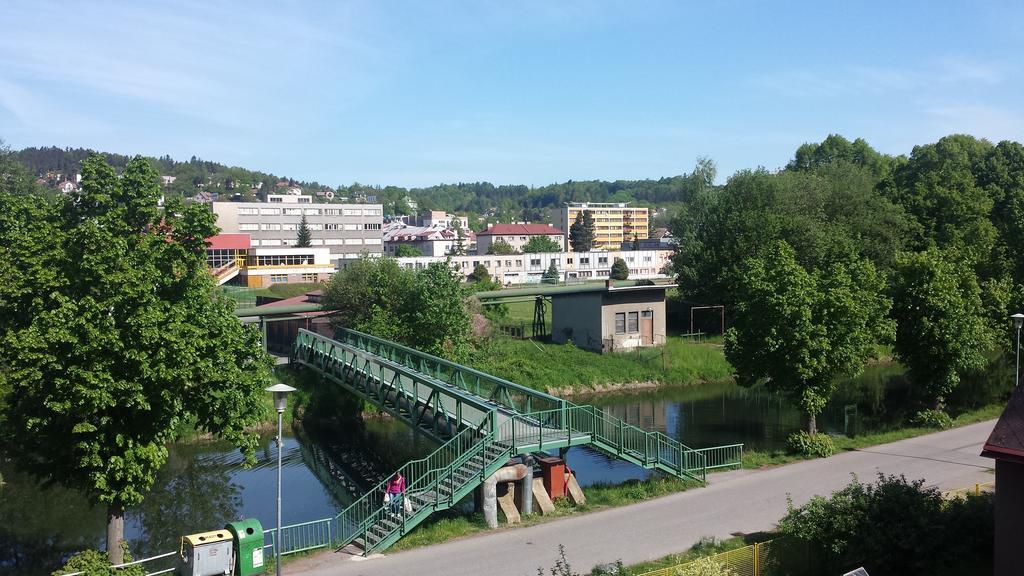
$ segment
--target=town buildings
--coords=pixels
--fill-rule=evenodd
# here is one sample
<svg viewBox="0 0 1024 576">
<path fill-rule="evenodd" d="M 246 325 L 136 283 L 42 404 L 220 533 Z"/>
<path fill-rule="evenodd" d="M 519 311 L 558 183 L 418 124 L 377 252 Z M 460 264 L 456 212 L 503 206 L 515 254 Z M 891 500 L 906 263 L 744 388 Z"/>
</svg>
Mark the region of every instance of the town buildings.
<svg viewBox="0 0 1024 576">
<path fill-rule="evenodd" d="M 286 247 L 256 248 L 252 246 L 250 235 L 243 233 L 223 233 L 207 239 L 207 264 L 218 284 L 224 284 L 238 278 L 234 283 L 253 288 L 263 288 L 282 283 L 309 283 L 325 281 L 336 271 L 336 265 L 332 262 L 330 250 L 325 247 Z"/>
<path fill-rule="evenodd" d="M 453 254 L 458 251 L 459 240 L 458 233 L 454 230 L 445 227 L 435 226 L 409 226 L 400 221 L 393 221 L 384 227 L 384 253 L 389 256 L 395 256 L 400 246 L 408 246 L 418 251 L 424 256 L 431 257 L 438 257 Z M 468 239 L 464 236 L 462 240 L 463 252 L 468 244 Z"/>
<path fill-rule="evenodd" d="M 546 236 L 560 246 L 565 246 L 565 234 L 563 230 L 544 224 L 515 223 L 511 224 L 490 224 L 487 229 L 477 234 L 476 254 L 487 254 L 492 244 L 500 240 L 509 244 L 513 250 L 521 252 L 524 246 L 533 238 L 539 236 Z"/>
<path fill-rule="evenodd" d="M 631 241 L 634 237 L 642 240 L 648 238 L 649 214 L 648 208 L 629 207 L 627 203 L 584 203 L 571 202 L 554 211 L 554 226 L 566 232 L 565 250 L 572 250 L 568 237 L 570 229 L 578 214 L 589 211 L 594 219 L 596 244 L 594 248 L 612 250 L 618 250 L 624 241 Z"/>
<path fill-rule="evenodd" d="M 504 255 L 477 255 L 442 257 L 419 257 L 397 258 L 399 265 L 411 269 L 424 268 L 433 262 L 450 261 L 452 266 L 468 277 L 477 265 L 483 265 L 494 279 L 504 285 L 538 283 L 553 261 L 559 273 L 559 281 L 581 281 L 609 278 L 612 265 L 617 257 L 623 259 L 630 270 L 630 279 L 655 279 L 667 277 L 662 272 L 671 262 L 672 250 L 642 250 L 638 251 L 599 251 L 583 253 L 562 252 L 558 253 L 535 253 Z M 345 266 L 345 261 L 339 261 L 339 266 Z"/>
<path fill-rule="evenodd" d="M 666 341 L 666 290 L 675 284 L 637 285 L 631 282 L 615 283 L 609 280 L 603 285 L 599 283 L 555 288 L 550 292 L 552 316 L 551 331 L 552 342 L 557 343 L 573 342 L 577 347 L 601 353 L 664 345 Z"/>
<path fill-rule="evenodd" d="M 383 223 L 382 206 L 378 204 L 312 204 L 310 196 L 282 194 L 268 196 L 276 200 L 264 203 L 246 202 L 215 202 L 210 205 L 217 217 L 217 224 L 223 233 L 250 233 L 252 247 L 281 247 L 294 246 L 300 222 L 304 216 L 312 235 L 311 246 L 327 248 L 332 261 L 347 258 L 355 258 L 362 254 L 380 255 L 383 251 L 382 228 Z"/>
</svg>

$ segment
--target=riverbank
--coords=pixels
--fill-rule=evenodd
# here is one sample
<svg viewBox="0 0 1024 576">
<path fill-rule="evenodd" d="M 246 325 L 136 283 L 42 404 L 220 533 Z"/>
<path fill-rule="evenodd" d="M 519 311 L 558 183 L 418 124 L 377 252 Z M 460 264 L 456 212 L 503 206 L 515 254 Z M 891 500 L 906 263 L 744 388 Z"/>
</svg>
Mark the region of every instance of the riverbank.
<svg viewBox="0 0 1024 576">
<path fill-rule="evenodd" d="M 544 516 L 537 514 L 525 517 L 522 523 L 515 525 L 502 525 L 498 531 L 513 530 L 545 523 L 558 519 L 576 516 L 632 505 L 699 487 L 700 483 L 668 477 L 656 477 L 645 480 L 631 480 L 617 485 L 594 485 L 586 488 L 587 505 L 573 506 L 564 500 L 558 501 L 554 512 Z M 390 553 L 448 542 L 453 540 L 492 532 L 485 524 L 481 514 L 461 514 L 451 511 L 432 517 L 390 548 Z M 919 428 L 906 427 L 854 437 L 833 436 L 839 454 L 941 432 L 935 428 Z M 765 471 L 787 464 L 815 459 L 780 451 L 744 451 L 742 473 Z M 965 412 L 954 419 L 954 429 L 996 419 L 1005 405 L 994 404 L 977 410 Z M 729 470 L 710 471 L 709 482 L 724 474 L 729 474 Z"/>
<path fill-rule="evenodd" d="M 669 336 L 665 346 L 610 354 L 600 354 L 580 349 L 570 344 L 552 344 L 530 340 L 520 340 L 502 336 L 493 336 L 483 343 L 468 362 L 473 368 L 539 390 L 558 395 L 654 388 L 667 385 L 685 386 L 732 380 L 733 368 L 726 360 L 720 344 L 690 342 L 678 336 Z"/>
<path fill-rule="evenodd" d="M 491 576 L 522 576 L 554 565 L 560 544 L 564 546 L 567 557 L 577 571 L 584 573 L 592 566 L 621 560 L 627 566 L 688 549 L 705 537 L 724 539 L 735 533 L 750 534 L 770 530 L 786 512 L 788 499 L 799 506 L 815 495 L 828 494 L 849 484 L 851 473 L 863 479 L 873 478 L 878 472 L 925 479 L 926 484 L 944 489 L 960 487 L 991 478 L 984 470 L 993 462 L 978 455 L 994 423 L 988 421 L 954 430 L 947 430 L 918 439 L 885 445 L 878 450 L 845 452 L 826 459 L 801 462 L 764 470 L 740 470 L 713 475 L 707 489 L 685 491 L 625 507 L 618 507 L 516 530 L 500 530 L 476 537 L 463 538 L 433 547 L 411 550 L 366 562 L 352 562 L 339 554 L 325 553 L 291 566 L 290 572 L 310 576 L 377 576 L 412 573 L 444 573 L 450 576 L 476 576 L 484 565 Z"/>
</svg>

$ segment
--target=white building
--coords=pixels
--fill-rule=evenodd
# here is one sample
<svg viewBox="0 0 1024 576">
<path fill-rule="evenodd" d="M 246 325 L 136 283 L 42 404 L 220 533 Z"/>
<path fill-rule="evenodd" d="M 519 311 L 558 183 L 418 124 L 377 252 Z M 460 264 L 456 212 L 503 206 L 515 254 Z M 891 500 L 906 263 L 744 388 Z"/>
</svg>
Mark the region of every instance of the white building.
<svg viewBox="0 0 1024 576">
<path fill-rule="evenodd" d="M 222 233 L 247 233 L 251 235 L 252 248 L 294 246 L 301 218 L 305 217 L 312 236 L 311 246 L 328 248 L 331 260 L 357 257 L 362 253 L 381 254 L 383 249 L 382 230 L 382 205 L 358 205 L 307 204 L 299 202 L 304 196 L 290 196 L 292 201 L 285 201 L 285 195 L 279 195 L 283 198 L 278 202 L 257 203 L 253 202 L 215 202 L 210 205 L 217 217 L 217 224 Z"/>
<path fill-rule="evenodd" d="M 469 231 L 469 225 L 467 216 L 459 216 L 447 213 L 443 211 L 427 211 L 422 213 L 420 220 L 421 225 L 425 227 L 455 228 L 459 226 L 465 231 Z"/>
<path fill-rule="evenodd" d="M 455 253 L 458 249 L 459 241 L 459 235 L 457 231 L 443 226 L 407 226 L 403 222 L 395 220 L 386 225 L 384 229 L 384 252 L 390 256 L 394 256 L 399 247 L 403 245 L 409 246 L 419 251 L 422 255 L 432 257 L 439 257 Z M 463 230 L 462 249 L 464 253 L 469 251 L 473 240 L 471 231 Z"/>
<path fill-rule="evenodd" d="M 611 267 L 616 258 L 624 259 L 630 271 L 629 279 L 654 279 L 667 277 L 662 272 L 670 263 L 673 250 L 642 250 L 638 251 L 600 251 L 580 253 L 567 252 L 555 253 L 537 253 L 506 255 L 486 255 L 419 257 L 396 258 L 399 264 L 407 269 L 421 269 L 433 262 L 449 262 L 467 278 L 477 265 L 483 265 L 495 280 L 503 284 L 518 284 L 539 283 L 553 260 L 556 264 L 560 281 L 606 279 L 610 277 Z M 338 261 L 340 268 L 348 262 Z"/>
<path fill-rule="evenodd" d="M 563 231 L 546 224 L 515 223 L 511 224 L 490 224 L 487 229 L 477 234 L 477 244 L 476 253 L 485 255 L 489 250 L 492 244 L 500 240 L 510 245 L 513 250 L 521 252 L 524 246 L 533 238 L 539 236 L 545 236 L 554 242 L 560 247 L 564 246 L 565 240 L 565 235 Z"/>
</svg>

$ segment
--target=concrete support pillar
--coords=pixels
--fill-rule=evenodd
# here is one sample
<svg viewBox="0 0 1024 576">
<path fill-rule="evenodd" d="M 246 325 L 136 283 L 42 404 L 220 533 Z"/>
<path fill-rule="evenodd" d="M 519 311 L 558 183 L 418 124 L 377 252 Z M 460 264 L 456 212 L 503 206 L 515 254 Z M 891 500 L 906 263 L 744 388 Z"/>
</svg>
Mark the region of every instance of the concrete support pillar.
<svg viewBox="0 0 1024 576">
<path fill-rule="evenodd" d="M 533 504 L 533 457 L 526 454 L 523 458 L 523 464 L 526 470 L 522 479 L 516 492 L 519 497 L 520 515 L 525 516 L 532 514 Z"/>
<path fill-rule="evenodd" d="M 526 467 L 520 463 L 515 465 L 509 466 L 501 468 L 484 481 L 480 488 L 482 494 L 484 518 L 489 528 L 493 529 L 498 527 L 497 508 L 497 482 L 506 482 L 520 480 L 526 473 Z"/>
</svg>

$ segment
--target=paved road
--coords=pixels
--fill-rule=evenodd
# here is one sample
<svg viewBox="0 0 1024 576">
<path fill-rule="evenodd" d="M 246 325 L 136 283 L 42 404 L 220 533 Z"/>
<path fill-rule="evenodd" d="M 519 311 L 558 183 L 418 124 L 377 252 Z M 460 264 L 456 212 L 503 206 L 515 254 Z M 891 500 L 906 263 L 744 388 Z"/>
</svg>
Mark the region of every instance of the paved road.
<svg viewBox="0 0 1024 576">
<path fill-rule="evenodd" d="M 750 533 L 772 529 L 776 521 L 785 514 L 787 494 L 799 506 L 816 494 L 828 494 L 847 485 L 853 472 L 863 481 L 872 481 L 878 473 L 906 475 L 910 479 L 925 478 L 927 485 L 949 490 L 992 480 L 992 460 L 979 457 L 981 447 L 994 426 L 995 420 L 858 451 L 843 453 L 824 460 L 807 461 L 760 471 L 740 470 L 711 475 L 709 486 L 632 505 L 573 517 L 521 529 L 508 529 L 424 548 L 359 560 L 341 553 L 326 553 L 285 566 L 285 574 L 309 576 L 443 575 L 448 576 L 530 576 L 553 565 L 560 542 L 574 570 L 585 573 L 595 565 L 620 559 L 628 565 L 686 550 L 704 535 L 724 539 L 735 533 Z"/>
</svg>

